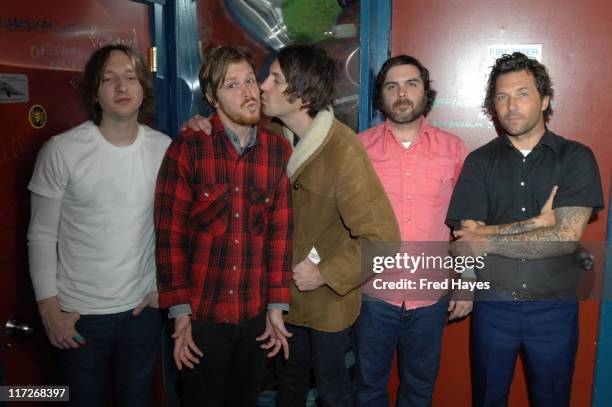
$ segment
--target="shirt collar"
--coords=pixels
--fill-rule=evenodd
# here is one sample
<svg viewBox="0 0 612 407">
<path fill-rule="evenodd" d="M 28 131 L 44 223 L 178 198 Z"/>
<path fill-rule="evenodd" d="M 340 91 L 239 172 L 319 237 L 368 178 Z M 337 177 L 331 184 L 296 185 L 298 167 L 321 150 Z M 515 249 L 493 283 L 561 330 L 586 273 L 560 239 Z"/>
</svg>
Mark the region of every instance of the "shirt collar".
<svg viewBox="0 0 612 407">
<path fill-rule="evenodd" d="M 214 114 L 211 121 L 213 130 L 212 131 L 212 135 L 217 136 L 227 136 L 237 150 L 243 150 L 249 147 L 253 147 L 254 145 L 258 144 L 259 139 L 257 135 L 259 131 L 259 126 L 257 125 L 251 127 L 248 134 L 248 138 L 245 147 L 241 147 L 239 139 L 237 135 L 232 130 L 228 128 L 224 128 L 223 124 L 218 114 Z"/>
<path fill-rule="evenodd" d="M 384 123 L 383 132 L 384 130 L 383 145 L 383 150 L 386 151 L 388 146 L 387 143 L 395 143 L 400 146 L 401 142 L 394 136 L 392 128 L 391 120 L 387 118 Z M 423 116 L 421 116 L 422 119 L 420 128 L 419 133 L 416 138 L 412 140 L 411 147 L 421 142 L 423 138 L 428 137 L 430 132 L 433 127 L 428 123 L 427 119 Z"/>
<path fill-rule="evenodd" d="M 534 148 L 535 150 L 541 146 L 546 146 L 554 152 L 558 154 L 560 146 L 558 141 L 554 134 L 546 126 L 545 132 L 537 144 Z M 516 149 L 510 140 L 510 136 L 504 133 L 503 138 L 503 145 L 511 147 Z"/>
</svg>

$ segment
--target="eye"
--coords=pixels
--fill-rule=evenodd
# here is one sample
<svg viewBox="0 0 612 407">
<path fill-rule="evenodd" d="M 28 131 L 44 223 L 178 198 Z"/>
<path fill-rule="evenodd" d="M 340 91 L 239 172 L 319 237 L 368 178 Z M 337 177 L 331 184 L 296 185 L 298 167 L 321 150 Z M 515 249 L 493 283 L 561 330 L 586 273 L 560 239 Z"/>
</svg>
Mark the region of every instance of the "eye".
<svg viewBox="0 0 612 407">
<path fill-rule="evenodd" d="M 530 94 L 526 91 L 524 91 L 520 93 L 520 96 L 525 97 L 529 95 Z"/>
<path fill-rule="evenodd" d="M 505 100 L 506 100 L 507 96 L 505 95 L 496 95 L 495 98 L 496 101 L 501 102 Z"/>
<path fill-rule="evenodd" d="M 256 80 L 251 78 L 252 79 L 247 79 L 246 82 L 246 84 L 250 86 L 251 85 L 255 84 L 256 82 Z"/>
<path fill-rule="evenodd" d="M 396 89 L 396 85 L 394 84 L 389 84 L 385 86 L 385 90 L 390 91 Z"/>
<path fill-rule="evenodd" d="M 417 87 L 418 85 L 418 83 L 413 81 L 414 82 L 409 82 L 409 86 L 412 87 Z"/>
<path fill-rule="evenodd" d="M 236 83 L 235 82 L 231 82 L 227 84 L 226 87 L 228 89 L 234 89 L 236 87 Z"/>
<path fill-rule="evenodd" d="M 135 75 L 131 75 L 127 77 L 127 79 L 133 81 L 133 80 L 137 80 L 137 77 Z"/>
</svg>

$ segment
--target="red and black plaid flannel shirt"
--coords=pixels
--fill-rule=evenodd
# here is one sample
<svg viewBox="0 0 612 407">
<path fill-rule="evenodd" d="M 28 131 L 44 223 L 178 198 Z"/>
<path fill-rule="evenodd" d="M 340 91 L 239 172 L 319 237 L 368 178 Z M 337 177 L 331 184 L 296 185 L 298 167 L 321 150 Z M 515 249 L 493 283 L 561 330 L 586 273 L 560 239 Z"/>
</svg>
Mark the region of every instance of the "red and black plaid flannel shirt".
<svg viewBox="0 0 612 407">
<path fill-rule="evenodd" d="M 160 308 L 166 308 L 181 304 L 191 304 L 192 318 L 203 321 L 236 323 L 254 317 L 270 303 L 290 303 L 292 232 L 291 196 L 285 168 L 291 152 L 290 144 L 280 136 L 269 133 L 265 128 L 258 126 L 255 144 L 240 156 L 225 133 L 220 118 L 214 115 L 212 136 L 189 130 L 173 141 L 166 153 L 158 175 L 155 200 L 156 257 Z"/>
</svg>

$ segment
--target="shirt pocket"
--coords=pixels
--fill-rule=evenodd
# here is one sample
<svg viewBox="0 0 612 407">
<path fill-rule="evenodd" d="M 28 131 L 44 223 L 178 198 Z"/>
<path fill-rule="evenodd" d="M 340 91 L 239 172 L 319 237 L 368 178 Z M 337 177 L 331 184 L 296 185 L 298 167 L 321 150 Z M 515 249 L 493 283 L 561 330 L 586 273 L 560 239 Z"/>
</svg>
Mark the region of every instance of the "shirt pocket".
<svg viewBox="0 0 612 407">
<path fill-rule="evenodd" d="M 198 184 L 192 186 L 194 192 L 192 205 L 189 218 L 189 226 L 195 231 L 206 234 L 213 235 L 222 235 L 228 228 L 230 213 L 230 203 L 229 188 L 228 184 Z"/>
<path fill-rule="evenodd" d="M 449 164 L 441 164 L 428 166 L 424 170 L 421 177 L 419 177 L 420 182 L 419 191 L 425 199 L 425 202 L 432 205 L 448 205 L 453 189 L 455 175 L 453 166 Z"/>
<path fill-rule="evenodd" d="M 249 216 L 248 222 L 250 231 L 253 236 L 262 236 L 266 230 L 271 214 L 272 205 L 274 200 L 274 191 L 266 190 L 254 187 L 250 187 L 247 194 L 249 206 L 248 212 Z"/>
</svg>

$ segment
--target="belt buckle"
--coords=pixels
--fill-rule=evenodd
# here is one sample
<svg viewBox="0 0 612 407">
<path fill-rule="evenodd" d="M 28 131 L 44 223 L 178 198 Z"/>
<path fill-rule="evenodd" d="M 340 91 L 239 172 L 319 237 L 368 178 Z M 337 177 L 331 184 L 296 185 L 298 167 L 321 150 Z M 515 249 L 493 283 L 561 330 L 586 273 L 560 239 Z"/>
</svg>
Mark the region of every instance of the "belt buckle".
<svg viewBox="0 0 612 407">
<path fill-rule="evenodd" d="M 529 300 L 533 299 L 533 295 L 527 291 L 517 290 L 515 290 L 511 292 L 511 294 L 512 298 L 516 301 L 522 301 Z"/>
</svg>

